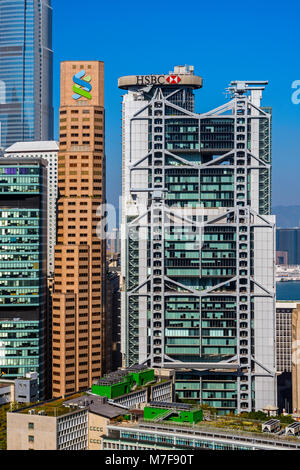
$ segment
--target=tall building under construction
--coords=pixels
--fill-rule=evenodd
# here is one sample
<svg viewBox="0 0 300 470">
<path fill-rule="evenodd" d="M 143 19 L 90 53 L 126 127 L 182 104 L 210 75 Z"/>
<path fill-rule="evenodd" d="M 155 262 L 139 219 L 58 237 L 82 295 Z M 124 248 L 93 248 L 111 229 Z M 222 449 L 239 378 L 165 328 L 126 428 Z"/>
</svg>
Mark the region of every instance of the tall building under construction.
<svg viewBox="0 0 300 470">
<path fill-rule="evenodd" d="M 101 206 L 105 201 L 105 159 L 104 136 L 105 131 L 104 98 L 104 63 L 97 61 L 77 61 L 61 63 L 61 97 L 59 131 L 58 184 L 59 195 L 57 211 L 57 244 L 55 248 L 55 273 L 53 298 L 53 397 L 79 391 L 90 387 L 93 381 L 100 378 L 103 372 L 104 361 L 105 295 L 105 245 L 99 229 L 101 214 Z"/>
<path fill-rule="evenodd" d="M 202 78 L 194 74 L 194 67 L 178 66 L 169 74 L 124 76 L 119 79 L 119 88 L 127 91 L 123 98 L 123 201 L 122 224 L 122 352 L 125 366 L 146 362 L 151 366 L 176 369 L 176 395 L 182 399 L 192 399 L 215 408 L 222 414 L 262 409 L 266 405 L 276 406 L 275 349 L 275 217 L 271 215 L 271 108 L 261 107 L 262 93 L 268 82 L 232 81 L 228 89 L 229 101 L 217 108 L 200 114 L 195 112 L 195 90 L 202 88 Z"/>
</svg>

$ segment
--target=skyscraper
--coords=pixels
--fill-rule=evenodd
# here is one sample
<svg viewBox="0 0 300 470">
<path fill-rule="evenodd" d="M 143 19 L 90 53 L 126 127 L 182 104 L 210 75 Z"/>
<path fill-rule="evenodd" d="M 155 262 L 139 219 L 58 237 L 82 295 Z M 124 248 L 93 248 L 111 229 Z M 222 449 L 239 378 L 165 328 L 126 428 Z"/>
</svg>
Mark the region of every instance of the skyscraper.
<svg viewBox="0 0 300 470">
<path fill-rule="evenodd" d="M 5 373 L 7 378 L 16 378 L 21 377 L 30 372 L 39 372 L 39 399 L 45 398 L 47 386 L 46 373 L 48 342 L 47 279 L 47 163 L 41 159 L 3 158 L 0 161 L 0 293 L 0 370 Z"/>
<path fill-rule="evenodd" d="M 278 252 L 286 252 L 287 256 L 287 263 L 285 264 L 292 265 L 300 265 L 300 228 L 278 228 L 276 231 L 276 248 Z"/>
<path fill-rule="evenodd" d="M 61 72 L 60 141 L 58 163 L 58 183 L 59 197 L 58 202 L 57 245 L 55 249 L 55 269 L 53 296 L 53 395 L 57 396 L 88 388 L 96 378 L 100 378 L 103 372 L 104 351 L 105 295 L 105 276 L 106 266 L 105 241 L 97 232 L 101 217 L 101 204 L 105 203 L 105 158 L 104 137 L 105 129 L 104 100 L 104 63 L 97 61 L 62 62 Z"/>
<path fill-rule="evenodd" d="M 128 76 L 119 78 L 119 88 L 129 90 L 123 99 L 123 203 L 122 226 L 122 351 L 126 365 L 147 362 L 150 366 L 173 367 L 176 371 L 176 392 L 179 398 L 194 399 L 216 408 L 222 413 L 249 411 L 276 404 L 275 353 L 275 290 L 274 273 L 275 251 L 275 217 L 271 216 L 271 109 L 260 107 L 262 92 L 267 82 L 234 81 L 229 88 L 230 100 L 216 109 L 200 114 L 195 113 L 194 90 L 202 88 L 202 79 L 194 74 L 194 67 L 179 66 L 167 75 Z"/>
<path fill-rule="evenodd" d="M 0 147 L 6 148 L 18 141 L 47 140 L 53 140 L 53 109 L 52 98 L 53 76 L 52 25 L 52 15 L 51 0 L 0 0 Z"/>
<path fill-rule="evenodd" d="M 56 242 L 56 207 L 58 192 L 57 182 L 58 174 L 58 143 L 55 141 L 39 141 L 35 142 L 18 142 L 6 149 L 4 156 L 6 157 L 23 158 L 41 158 L 47 161 L 47 196 L 48 206 L 47 210 L 48 220 L 48 234 L 47 238 L 48 250 L 48 276 L 52 276 L 54 272 L 54 250 Z"/>
</svg>

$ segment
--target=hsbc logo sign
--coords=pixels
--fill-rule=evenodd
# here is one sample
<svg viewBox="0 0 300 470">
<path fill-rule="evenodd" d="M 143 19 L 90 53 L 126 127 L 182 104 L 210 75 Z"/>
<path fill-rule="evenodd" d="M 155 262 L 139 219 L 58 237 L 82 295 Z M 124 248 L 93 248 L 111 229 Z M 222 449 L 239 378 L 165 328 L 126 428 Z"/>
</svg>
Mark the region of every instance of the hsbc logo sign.
<svg viewBox="0 0 300 470">
<path fill-rule="evenodd" d="M 148 76 L 136 76 L 136 85 L 142 86 L 143 85 L 147 86 L 148 85 L 162 85 L 166 84 L 175 85 L 179 84 L 182 81 L 179 75 L 171 75 L 167 76 L 163 75 L 150 75 Z"/>
<path fill-rule="evenodd" d="M 181 82 L 181 78 L 177 75 L 171 75 L 166 78 L 166 79 L 169 84 L 179 84 Z"/>
</svg>

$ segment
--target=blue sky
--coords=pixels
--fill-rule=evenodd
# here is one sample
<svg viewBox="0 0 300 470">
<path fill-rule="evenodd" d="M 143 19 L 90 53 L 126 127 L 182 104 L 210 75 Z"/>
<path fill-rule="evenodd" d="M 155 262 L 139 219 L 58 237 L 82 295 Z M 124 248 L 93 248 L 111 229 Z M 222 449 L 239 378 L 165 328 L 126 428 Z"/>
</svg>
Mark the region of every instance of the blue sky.
<svg viewBox="0 0 300 470">
<path fill-rule="evenodd" d="M 292 82 L 300 79 L 300 44 L 299 29 L 300 3 L 296 0 L 281 2 L 275 0 L 244 2 L 233 0 L 227 2 L 222 0 L 209 1 L 191 0 L 184 2 L 177 0 L 166 1 L 106 0 L 52 0 L 53 14 L 55 138 L 58 139 L 58 123 L 60 64 L 61 60 L 103 60 L 105 65 L 106 146 L 107 164 L 107 200 L 116 205 L 121 191 L 121 109 L 122 91 L 117 88 L 118 77 L 123 75 L 167 73 L 176 65 L 194 65 L 196 73 L 204 78 L 203 90 L 197 91 L 196 112 L 203 112 L 223 104 L 226 100 L 224 91 L 231 80 L 270 80 L 265 92 L 262 104 L 273 107 L 273 205 L 300 205 L 300 106 L 292 103 Z"/>
</svg>

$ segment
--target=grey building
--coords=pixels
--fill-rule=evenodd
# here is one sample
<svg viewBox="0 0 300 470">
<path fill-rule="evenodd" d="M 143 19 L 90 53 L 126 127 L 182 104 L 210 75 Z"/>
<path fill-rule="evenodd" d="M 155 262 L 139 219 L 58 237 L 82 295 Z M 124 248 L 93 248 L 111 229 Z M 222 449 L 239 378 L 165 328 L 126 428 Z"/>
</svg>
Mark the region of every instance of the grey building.
<svg viewBox="0 0 300 470">
<path fill-rule="evenodd" d="M 31 142 L 18 142 L 11 146 L 5 150 L 4 157 L 23 158 L 42 158 L 48 162 L 47 171 L 47 205 L 48 227 L 47 239 L 48 249 L 48 276 L 52 276 L 54 273 L 54 252 L 56 241 L 56 229 L 57 209 L 58 187 L 58 151 L 59 149 L 58 142 L 54 141 L 33 141 Z"/>
<path fill-rule="evenodd" d="M 0 147 L 6 148 L 18 141 L 46 140 L 53 140 L 53 98 L 52 94 L 53 80 L 52 22 L 52 13 L 51 0 L 0 0 L 0 133 Z"/>
<path fill-rule="evenodd" d="M 193 399 L 217 409 L 223 414 L 261 409 L 267 405 L 276 406 L 275 335 L 275 218 L 271 213 L 271 145 L 272 109 L 261 105 L 263 91 L 268 82 L 232 81 L 228 90 L 231 99 L 216 108 L 200 114 L 195 110 L 195 95 L 202 86 L 202 78 L 194 74 L 194 67 L 177 66 L 168 74 L 123 76 L 119 80 L 119 88 L 127 91 L 123 97 L 123 187 L 121 253 L 121 348 L 125 365 L 147 363 L 150 367 L 176 368 L 176 392 L 179 399 Z"/>
<path fill-rule="evenodd" d="M 7 379 L 23 378 L 28 372 L 37 372 L 39 376 L 39 398 L 43 399 L 47 392 L 47 379 L 49 340 L 48 334 L 49 316 L 47 301 L 47 162 L 39 158 L 1 158 L 0 163 L 0 340 L 0 368 Z"/>
<path fill-rule="evenodd" d="M 26 373 L 26 376 L 13 380 L 5 379 L 0 379 L 0 406 L 4 404 L 15 402 L 18 403 L 34 403 L 38 401 L 38 374 L 34 372 Z"/>
</svg>

